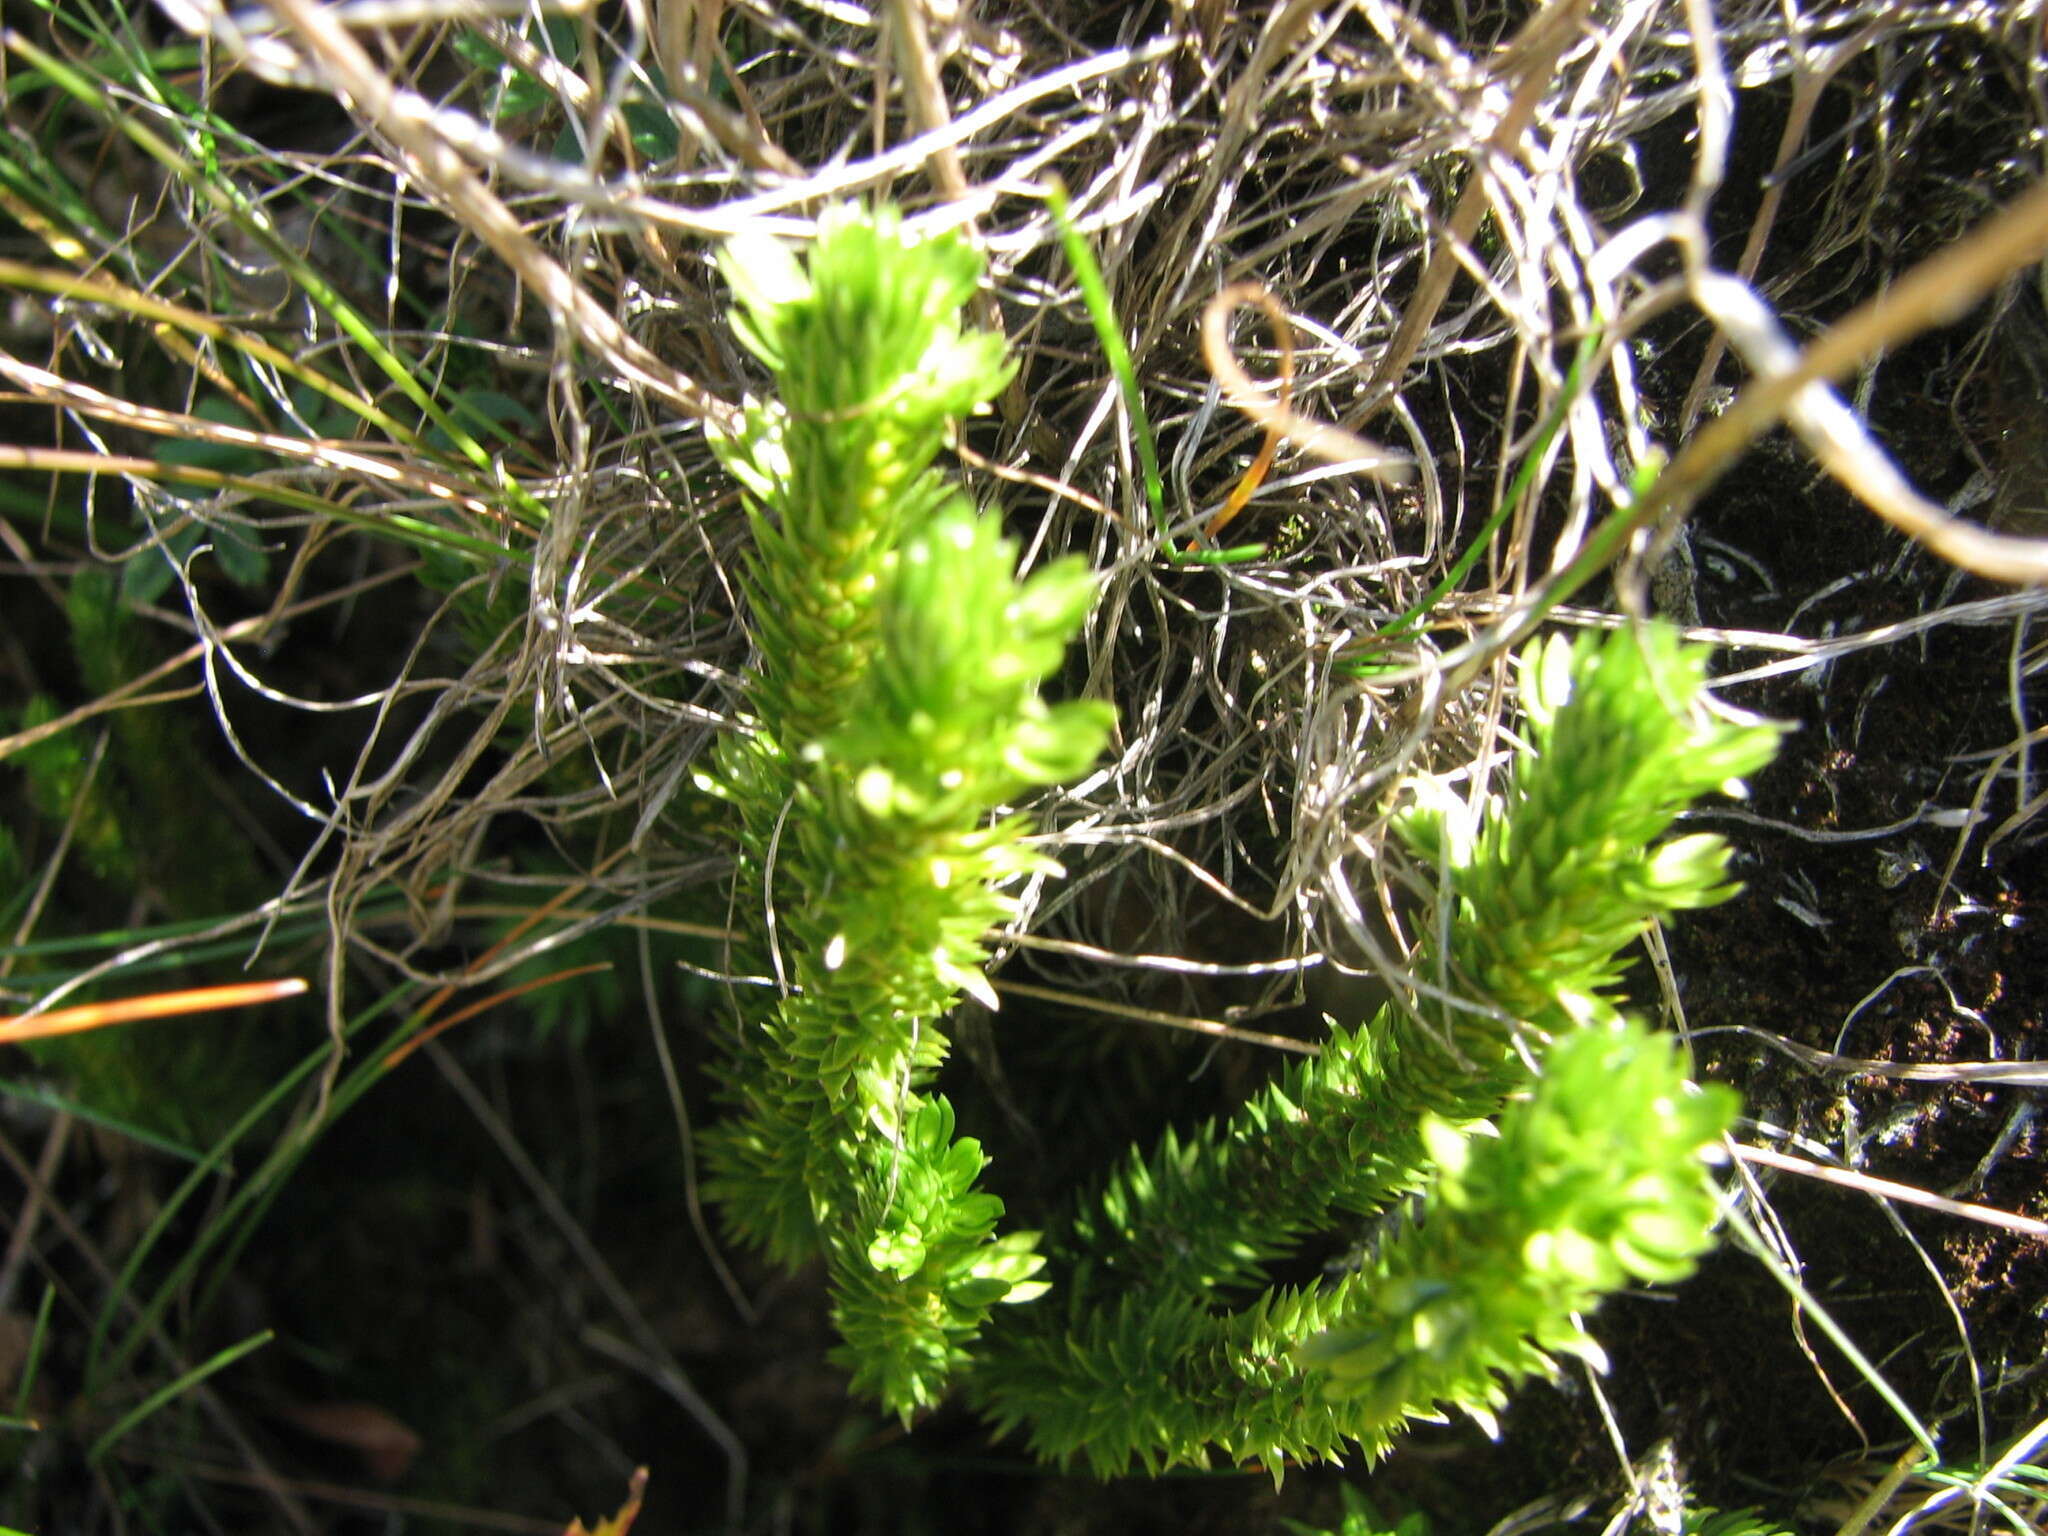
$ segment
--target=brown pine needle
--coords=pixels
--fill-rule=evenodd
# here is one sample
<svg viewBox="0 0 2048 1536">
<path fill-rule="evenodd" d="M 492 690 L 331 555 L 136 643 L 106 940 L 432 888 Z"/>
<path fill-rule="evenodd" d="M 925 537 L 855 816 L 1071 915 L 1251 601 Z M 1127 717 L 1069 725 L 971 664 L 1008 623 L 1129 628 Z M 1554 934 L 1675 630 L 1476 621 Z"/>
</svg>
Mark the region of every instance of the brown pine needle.
<svg viewBox="0 0 2048 1536">
<path fill-rule="evenodd" d="M 384 1070 L 388 1071 L 397 1066 L 419 1048 L 454 1026 L 506 1001 L 567 979 L 612 969 L 610 962 L 597 962 L 565 969 L 497 992 L 467 1005 L 435 1023 L 396 1049 L 384 1063 Z"/>
<path fill-rule="evenodd" d="M 145 1020 L 261 1004 L 305 993 L 309 984 L 301 977 L 266 981 L 229 984 L 171 991 L 100 1003 L 81 1004 L 40 1013 L 0 1018 L 0 1044 L 10 1044 L 83 1032 Z"/>
</svg>

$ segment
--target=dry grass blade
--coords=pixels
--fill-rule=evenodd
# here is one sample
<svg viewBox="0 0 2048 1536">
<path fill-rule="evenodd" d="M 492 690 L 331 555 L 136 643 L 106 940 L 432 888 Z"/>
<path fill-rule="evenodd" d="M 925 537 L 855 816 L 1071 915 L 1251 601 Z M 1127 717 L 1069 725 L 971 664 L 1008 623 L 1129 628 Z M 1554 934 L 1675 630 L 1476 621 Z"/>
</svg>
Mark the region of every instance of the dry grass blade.
<svg viewBox="0 0 2048 1536">
<path fill-rule="evenodd" d="M 1286 312 L 1266 289 L 1255 283 L 1238 283 L 1225 288 L 1206 304 L 1202 318 L 1202 337 L 1205 361 L 1224 387 L 1226 399 L 1266 429 L 1267 443 L 1205 530 L 1212 539 L 1238 513 L 1271 463 L 1276 441 L 1284 440 L 1325 462 L 1349 472 L 1374 476 L 1389 485 L 1406 485 L 1413 477 L 1411 461 L 1338 427 L 1299 416 L 1290 409 L 1295 370 L 1292 328 Z M 1227 325 L 1233 311 L 1246 304 L 1260 308 L 1273 324 L 1280 361 L 1276 393 L 1269 397 L 1239 365 L 1228 342 Z"/>
<path fill-rule="evenodd" d="M 1895 1181 L 1877 1178 L 1856 1170 L 1832 1168 L 1806 1159 L 1789 1156 L 1768 1148 L 1744 1145 L 1736 1148 L 1736 1154 L 1745 1161 L 1837 1185 L 1879 1198 L 1896 1200 L 1963 1219 L 2035 1237 L 2048 1237 L 2048 1223 L 1970 1202 L 1957 1201 Z"/>
</svg>

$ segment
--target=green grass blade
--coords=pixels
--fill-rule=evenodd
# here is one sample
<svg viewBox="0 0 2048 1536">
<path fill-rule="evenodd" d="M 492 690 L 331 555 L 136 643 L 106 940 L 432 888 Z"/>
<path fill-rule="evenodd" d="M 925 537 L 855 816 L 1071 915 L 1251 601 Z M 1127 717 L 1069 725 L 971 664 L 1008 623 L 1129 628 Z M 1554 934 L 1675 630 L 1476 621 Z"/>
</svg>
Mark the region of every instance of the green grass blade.
<svg viewBox="0 0 2048 1536">
<path fill-rule="evenodd" d="M 196 311 L 93 276 L 51 271 L 9 260 L 0 260 L 0 284 L 66 299 L 85 299 L 122 310 L 137 317 L 157 321 L 230 347 L 304 385 L 404 445 L 414 446 L 415 434 L 371 402 L 259 338 Z"/>
<path fill-rule="evenodd" d="M 230 473 L 205 467 L 156 461 L 121 460 L 65 450 L 10 450 L 0 444 L 0 467 L 89 475 L 116 473 L 141 475 L 158 482 L 191 485 L 212 490 L 232 490 L 297 511 L 315 513 L 415 548 L 454 552 L 485 566 L 502 560 L 529 567 L 531 552 L 398 513 L 361 512 L 330 499 L 256 476 Z"/>
<path fill-rule="evenodd" d="M 1413 632 L 1447 595 L 1457 589 L 1515 506 L 1521 502 L 1586 382 L 1587 369 L 1600 348 L 1601 334 L 1598 330 L 1581 340 L 1559 395 L 1525 454 L 1505 495 L 1444 575 L 1422 598 L 1364 642 L 1369 649 L 1394 642 Z M 1361 659 L 1349 668 L 1357 675 L 1368 675 L 1374 668 L 1369 660 Z"/>
<path fill-rule="evenodd" d="M 51 1109 L 110 1131 L 124 1138 L 181 1161 L 196 1163 L 202 1161 L 202 1153 L 123 1119 L 38 1085 L 16 1080 L 0 1079 L 0 1094 Z"/>
<path fill-rule="evenodd" d="M 184 1373 L 150 1395 L 118 1420 L 94 1442 L 88 1453 L 88 1463 L 98 1463 L 128 1433 L 161 1408 L 228 1366 L 272 1341 L 275 1331 L 266 1329 L 220 1352 L 202 1364 Z"/>
<path fill-rule="evenodd" d="M 225 1169 L 229 1151 L 327 1063 L 332 1048 L 324 1041 L 254 1103 L 169 1196 L 128 1257 L 98 1314 L 87 1349 L 86 1382 L 90 1391 L 114 1379 L 139 1350 L 184 1283 L 243 1208 L 262 1190 L 263 1184 L 294 1164 L 309 1142 L 305 1135 L 293 1136 L 273 1151 L 200 1233 L 166 1275 L 151 1300 L 140 1305 L 133 1325 L 119 1343 L 108 1349 L 108 1334 L 121 1299 L 131 1293 L 144 1261 L 168 1232 L 179 1211 L 206 1187 L 214 1173 Z M 344 1035 L 350 1037 L 387 1012 L 412 986 L 408 982 L 382 996 L 346 1025 Z M 401 1027 L 373 1060 L 378 1061 L 413 1028 Z"/>
<path fill-rule="evenodd" d="M 1133 424 L 1144 481 L 1145 495 L 1161 543 L 1169 544 L 1167 515 L 1155 441 L 1127 344 L 1117 324 L 1106 282 L 1086 240 L 1072 224 L 1065 186 L 1055 178 L 1048 190 L 1048 204 L 1091 320 Z"/>
<path fill-rule="evenodd" d="M 48 1324 L 55 1297 L 55 1285 L 46 1285 L 36 1316 L 28 1346 L 23 1358 L 12 1412 L 18 1420 L 26 1417 L 31 1393 L 39 1371 L 43 1353 L 48 1341 Z"/>
<path fill-rule="evenodd" d="M 1760 1234 L 1739 1212 L 1730 1210 L 1728 1217 L 1730 1227 L 1745 1248 L 1758 1258 L 1766 1272 L 1791 1295 L 1803 1316 L 1810 1317 L 1892 1411 L 1929 1458 L 1939 1460 L 1939 1449 L 1933 1435 L 1845 1331 L 1796 1277 L 1785 1273 Z"/>
</svg>

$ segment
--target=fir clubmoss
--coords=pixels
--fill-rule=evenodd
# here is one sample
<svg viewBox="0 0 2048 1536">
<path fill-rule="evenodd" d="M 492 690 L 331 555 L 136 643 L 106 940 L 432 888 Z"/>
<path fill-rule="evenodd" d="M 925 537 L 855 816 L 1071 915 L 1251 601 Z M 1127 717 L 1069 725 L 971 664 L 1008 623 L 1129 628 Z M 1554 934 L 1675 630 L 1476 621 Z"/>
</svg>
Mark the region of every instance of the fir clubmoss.
<svg viewBox="0 0 2048 1536">
<path fill-rule="evenodd" d="M 1426 781 L 1400 830 L 1422 853 L 1445 860 L 1453 883 L 1448 963 L 1487 1007 L 1412 1011 L 1391 1004 L 1358 1031 L 1335 1026 L 1317 1057 L 1288 1071 L 1223 1125 L 1134 1157 L 1050 1242 L 1063 1299 L 992 1339 L 972 1389 L 998 1427 L 1020 1429 L 1040 1454 L 1105 1472 L 1208 1462 L 1335 1458 L 1352 1445 L 1383 1452 L 1407 1421 L 1453 1407 L 1489 1419 L 1512 1380 L 1549 1370 L 1554 1355 L 1596 1353 L 1579 1315 L 1622 1284 L 1679 1279 L 1707 1244 L 1715 1213 L 1700 1159 L 1734 1117 L 1731 1094 L 1690 1089 L 1674 1049 L 1619 1013 L 1610 996 L 1626 946 L 1659 916 L 1726 897 L 1725 848 L 1711 836 L 1656 843 L 1681 808 L 1769 759 L 1774 728 L 1713 717 L 1703 705 L 1704 656 L 1656 627 L 1573 644 L 1557 638 L 1527 656 L 1528 748 L 1474 827 L 1469 809 Z M 1242 1293 L 1303 1239 L 1357 1213 L 1387 1214 L 1373 1260 L 1332 1287 Z M 1400 1199 L 1421 1196 L 1418 1220 L 1390 1219 Z"/>
<path fill-rule="evenodd" d="M 1734 1117 L 1732 1094 L 1690 1086 L 1680 1051 L 1620 1011 L 1612 995 L 1629 944 L 1661 916 L 1727 896 L 1726 849 L 1712 836 L 1661 840 L 1683 808 L 1769 759 L 1774 729 L 1708 711 L 1703 657 L 1657 626 L 1535 646 L 1524 660 L 1526 733 L 1497 797 L 1469 806 L 1429 780 L 1414 782 L 1399 833 L 1445 874 L 1443 948 L 1423 956 L 1468 1002 L 1395 1004 L 1348 1028 L 1221 1123 L 1133 1156 L 1039 1248 L 1037 1233 L 996 1234 L 1003 1205 L 979 1187 L 985 1157 L 929 1083 L 947 1053 L 940 1021 L 964 992 L 994 1004 L 982 967 L 984 934 L 1016 916 L 1015 884 L 1046 865 L 1002 806 L 1088 768 L 1111 723 L 1103 705 L 1040 699 L 1092 600 L 1090 574 L 1067 560 L 1018 579 L 1015 549 L 932 468 L 955 420 L 991 400 L 1009 373 L 996 341 L 959 325 L 979 266 L 958 240 L 910 238 L 891 214 L 828 213 L 806 261 L 771 241 L 736 242 L 723 253 L 743 342 L 775 373 L 777 399 L 752 403 L 720 453 L 744 488 L 755 547 L 743 583 L 761 654 L 743 719 L 700 782 L 735 811 L 743 964 L 768 981 L 743 1008 L 723 1076 L 732 1114 L 711 1138 L 712 1186 L 734 1235 L 792 1266 L 823 1257 L 853 1383 L 906 1417 L 966 1370 L 971 1396 L 999 1429 L 1022 1431 L 1038 1454 L 1108 1472 L 1228 1460 L 1266 1464 L 1386 1450 L 1408 1421 L 1454 1407 L 1488 1420 L 1514 1381 L 1597 1351 L 1581 1318 L 1619 1286 L 1680 1279 L 1709 1243 L 1717 1208 L 1703 1160 Z M 1362 1218 L 1379 1222 L 1361 1266 L 1324 1287 L 1274 1287 L 1268 1267 L 1310 1237 Z"/>
<path fill-rule="evenodd" d="M 1103 704 L 1045 704 L 1037 693 L 1087 613 L 1093 578 L 1072 560 L 1017 578 L 1015 548 L 932 468 L 954 422 L 991 399 L 1009 375 L 998 338 L 960 328 L 980 262 L 957 238 L 913 239 L 892 216 L 839 209 L 825 216 L 806 264 L 773 240 L 736 241 L 723 252 L 741 339 L 775 374 L 776 400 L 752 403 L 720 454 L 745 489 L 755 545 L 744 585 L 762 659 L 745 699 L 750 716 L 701 783 L 736 810 L 741 863 L 737 905 L 764 940 L 744 961 L 775 980 L 765 1005 L 747 1008 L 724 1075 L 735 1115 L 711 1140 L 712 1185 L 735 1235 L 793 1266 L 822 1253 L 834 1282 L 835 1310 L 856 1384 L 904 1415 L 934 1400 L 993 1305 L 1038 1293 L 1031 1236 L 995 1237 L 1002 1202 L 975 1189 L 983 1158 L 975 1141 L 955 1138 L 952 1109 L 926 1087 L 948 1049 L 939 1021 L 964 991 L 994 1002 L 982 972 L 984 935 L 1014 914 L 1013 886 L 1049 863 L 1023 846 L 1023 825 L 998 810 L 1021 792 L 1080 773 L 1101 749 L 1111 717 Z"/>
</svg>

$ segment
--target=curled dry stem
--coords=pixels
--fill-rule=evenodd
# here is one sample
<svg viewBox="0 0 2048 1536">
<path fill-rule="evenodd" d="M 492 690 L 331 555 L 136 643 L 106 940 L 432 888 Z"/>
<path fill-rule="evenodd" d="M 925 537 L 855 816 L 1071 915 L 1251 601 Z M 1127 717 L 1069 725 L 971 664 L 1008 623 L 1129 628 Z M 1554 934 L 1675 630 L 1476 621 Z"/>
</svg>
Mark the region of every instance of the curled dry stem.
<svg viewBox="0 0 2048 1536">
<path fill-rule="evenodd" d="M 1373 476 L 1389 484 L 1406 484 L 1414 469 L 1410 457 L 1365 439 L 1341 427 L 1299 414 L 1291 406 L 1294 371 L 1293 330 L 1285 309 L 1262 284 L 1241 281 L 1224 288 L 1204 307 L 1201 328 L 1204 357 L 1230 403 L 1267 430 L 1267 441 L 1247 476 L 1206 529 L 1213 536 L 1237 514 L 1271 461 L 1281 438 L 1326 462 Z M 1260 308 L 1272 323 L 1281 358 L 1277 392 L 1269 396 L 1236 361 L 1226 329 L 1234 310 L 1248 304 Z"/>
</svg>

